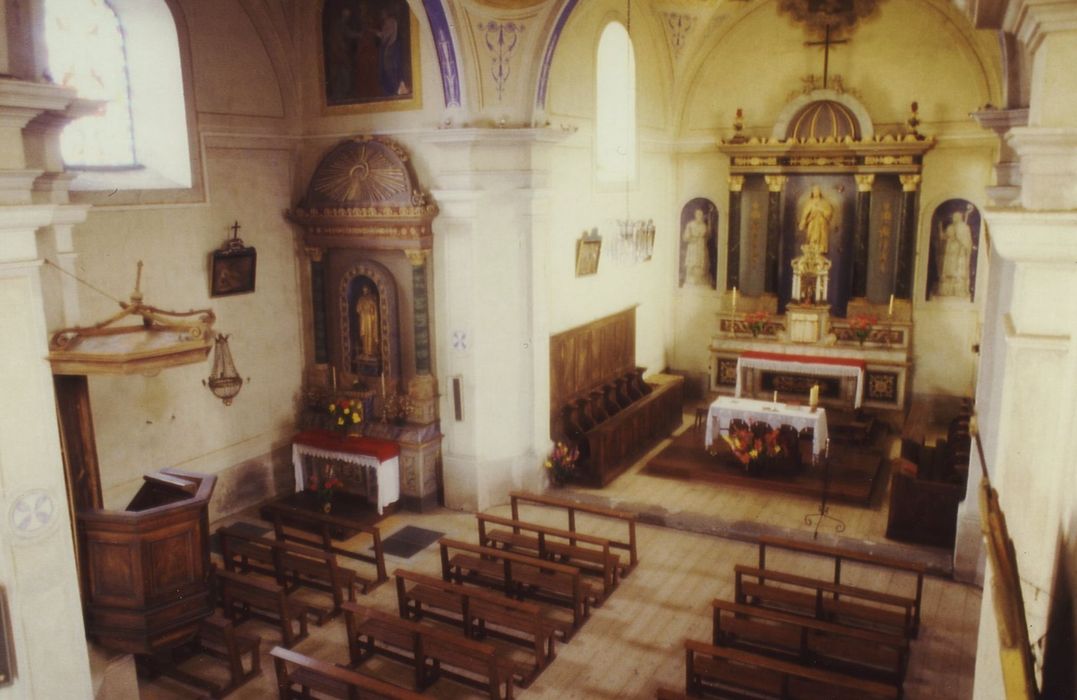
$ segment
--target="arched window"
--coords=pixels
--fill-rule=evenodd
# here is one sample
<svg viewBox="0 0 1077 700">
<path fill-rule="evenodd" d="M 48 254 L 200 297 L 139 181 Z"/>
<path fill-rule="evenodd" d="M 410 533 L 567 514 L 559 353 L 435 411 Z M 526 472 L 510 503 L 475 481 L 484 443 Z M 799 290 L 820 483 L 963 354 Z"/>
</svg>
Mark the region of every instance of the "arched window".
<svg viewBox="0 0 1077 700">
<path fill-rule="evenodd" d="M 80 97 L 105 101 L 100 112 L 78 119 L 66 127 L 60 139 L 65 166 L 79 174 L 72 186 L 72 190 L 190 188 L 191 170 L 179 42 L 174 19 L 165 0 L 45 0 L 46 40 L 50 72 L 55 82 L 76 88 Z"/>
<path fill-rule="evenodd" d="M 618 22 L 611 22 L 603 29 L 598 46 L 596 77 L 596 156 L 598 180 L 606 182 L 623 181 L 633 179 L 636 173 L 636 82 L 634 53 L 630 37 L 624 25 Z"/>
</svg>

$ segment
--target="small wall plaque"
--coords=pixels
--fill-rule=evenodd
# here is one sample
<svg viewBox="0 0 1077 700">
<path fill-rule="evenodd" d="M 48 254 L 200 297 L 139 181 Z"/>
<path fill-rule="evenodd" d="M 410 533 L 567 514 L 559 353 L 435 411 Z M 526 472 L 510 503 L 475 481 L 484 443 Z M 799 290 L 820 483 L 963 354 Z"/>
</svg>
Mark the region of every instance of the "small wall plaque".
<svg viewBox="0 0 1077 700">
<path fill-rule="evenodd" d="M 238 230 L 240 226 L 237 220 L 231 228 L 233 235 L 220 248 L 211 254 L 210 271 L 211 297 L 227 296 L 252 292 L 255 288 L 256 258 L 256 248 L 245 246 L 243 240 L 238 238 Z"/>
</svg>

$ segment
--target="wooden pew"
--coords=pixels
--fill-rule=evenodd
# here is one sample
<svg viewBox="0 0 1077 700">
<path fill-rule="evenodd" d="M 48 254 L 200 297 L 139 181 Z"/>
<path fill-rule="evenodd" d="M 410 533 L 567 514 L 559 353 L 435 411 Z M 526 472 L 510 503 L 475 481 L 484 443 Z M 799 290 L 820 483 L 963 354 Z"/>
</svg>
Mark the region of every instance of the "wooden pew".
<svg viewBox="0 0 1077 700">
<path fill-rule="evenodd" d="M 252 679 L 261 675 L 260 637 L 241 634 L 236 631 L 233 624 L 216 613 L 202 621 L 198 635 L 190 645 L 162 654 L 142 656 L 138 659 L 139 668 L 147 670 L 152 674 L 158 673 L 183 683 L 209 692 L 211 698 L 223 698 Z M 201 676 L 180 667 L 180 664 L 200 654 L 206 655 L 225 663 L 229 672 L 229 680 L 224 683 Z M 244 670 L 243 655 L 249 656 L 249 670 Z"/>
<path fill-rule="evenodd" d="M 279 501 L 273 501 L 262 507 L 262 515 L 272 522 L 276 538 L 281 541 L 290 540 L 372 565 L 375 569 L 374 579 L 356 573 L 356 579 L 365 594 L 375 587 L 388 580 L 380 531 L 377 527 L 336 515 L 312 511 Z M 342 548 L 333 544 L 333 535 L 342 531 L 352 531 L 370 534 L 374 555 Z M 285 528 L 288 521 L 302 523 L 305 527 L 318 533 L 317 538 L 301 535 Z"/>
<path fill-rule="evenodd" d="M 603 600 L 611 594 L 618 581 L 620 562 L 618 555 L 610 552 L 611 542 L 607 539 L 513 519 L 484 514 L 476 514 L 480 545 L 516 550 L 523 550 L 540 558 L 560 561 L 578 567 L 583 572 L 601 576 L 603 581 Z M 497 525 L 511 529 L 488 529 L 488 525 Z M 524 530 L 534 535 L 524 534 Z"/>
<path fill-rule="evenodd" d="M 509 641 L 530 650 L 534 660 L 532 671 L 523 681 L 524 688 L 555 658 L 555 634 L 560 633 L 563 640 L 572 632 L 571 625 L 551 618 L 543 608 L 533 603 L 511 599 L 488 590 L 449 582 L 433 577 L 398 569 L 394 573 L 396 580 L 400 616 L 405 619 L 420 620 L 428 618 L 461 627 L 466 636 L 481 640 L 489 637 Z"/>
<path fill-rule="evenodd" d="M 686 640 L 686 690 L 688 695 L 698 697 L 713 694 L 723 697 L 771 698 L 778 700 L 896 700 L 899 692 L 892 686 L 843 674 L 801 665 L 729 647 L 719 647 L 693 640 Z"/>
<path fill-rule="evenodd" d="M 923 565 L 872 554 L 855 552 L 822 544 L 770 536 L 759 536 L 758 569 L 767 569 L 766 554 L 768 548 L 781 549 L 832 559 L 834 573 L 832 582 L 838 585 L 842 583 L 842 562 L 852 562 L 881 569 L 888 573 L 899 572 L 915 577 L 915 587 L 911 595 L 906 593 L 904 597 L 911 601 L 912 620 L 911 625 L 911 636 L 915 638 L 919 633 L 924 577 L 926 569 Z M 880 590 L 881 593 L 891 594 L 892 590 Z M 892 577 L 886 576 L 887 581 Z"/>
<path fill-rule="evenodd" d="M 501 590 L 508 596 L 529 597 L 570 608 L 573 615 L 573 626 L 578 629 L 590 614 L 590 602 L 598 600 L 599 594 L 581 574 L 578 568 L 508 551 L 441 538 L 442 579 L 458 583 L 471 582 Z M 450 558 L 449 549 L 458 550 Z"/>
<path fill-rule="evenodd" d="M 759 605 L 844 624 L 889 632 L 913 638 L 913 605 L 911 600 L 893 595 L 772 570 L 764 570 L 737 564 L 734 568 L 735 578 L 735 599 L 737 603 Z"/>
<path fill-rule="evenodd" d="M 243 575 L 227 571 L 216 571 L 216 576 L 220 586 L 221 604 L 225 615 L 231 622 L 241 622 L 253 616 L 279 626 L 282 632 L 283 645 L 289 648 L 308 636 L 307 619 L 307 607 L 289 599 L 283 586 L 249 575 Z M 299 625 L 298 635 L 293 629 L 292 621 L 297 621 Z"/>
<path fill-rule="evenodd" d="M 528 675 L 527 669 L 519 669 L 512 659 L 499 653 L 493 646 L 439 629 L 426 626 L 349 602 L 344 605 L 350 658 L 353 666 L 360 665 L 375 655 L 382 655 L 410 666 L 413 670 L 416 688 L 422 691 L 442 676 L 487 692 L 492 700 L 509 699 L 513 697 L 513 677 Z"/>
<path fill-rule="evenodd" d="M 324 696 L 344 700 L 366 699 L 393 700 L 420 700 L 426 696 L 361 673 L 316 659 L 278 646 L 271 650 L 276 672 L 279 700 L 314 699 Z M 311 691 L 323 694 L 318 696 L 311 695 Z"/>
<path fill-rule="evenodd" d="M 713 616 L 713 645 L 739 648 L 895 685 L 900 695 L 907 665 L 909 645 L 905 638 L 863 629 L 845 626 L 796 615 L 716 599 L 712 602 Z"/>
<path fill-rule="evenodd" d="M 321 625 L 341 612 L 341 604 L 346 596 L 348 600 L 354 601 L 356 597 L 357 575 L 353 570 L 339 566 L 335 553 L 278 540 L 248 535 L 227 525 L 218 529 L 222 558 L 228 571 L 254 571 L 274 577 L 290 593 L 301 585 L 329 593 L 332 599 L 332 606 L 325 610 L 308 605 L 308 610 L 317 614 L 316 624 Z"/>
<path fill-rule="evenodd" d="M 610 539 L 610 546 L 615 549 L 622 549 L 629 553 L 629 562 L 621 567 L 620 576 L 625 577 L 638 563 L 638 557 L 636 541 L 636 516 L 631 512 L 579 503 L 572 500 L 543 494 L 538 494 L 522 491 L 512 491 L 510 493 L 512 520 L 520 520 L 519 503 L 526 503 L 565 510 L 567 517 L 567 530 L 577 533 L 576 514 L 579 513 L 623 522 L 627 527 L 627 537 L 623 540 Z"/>
</svg>

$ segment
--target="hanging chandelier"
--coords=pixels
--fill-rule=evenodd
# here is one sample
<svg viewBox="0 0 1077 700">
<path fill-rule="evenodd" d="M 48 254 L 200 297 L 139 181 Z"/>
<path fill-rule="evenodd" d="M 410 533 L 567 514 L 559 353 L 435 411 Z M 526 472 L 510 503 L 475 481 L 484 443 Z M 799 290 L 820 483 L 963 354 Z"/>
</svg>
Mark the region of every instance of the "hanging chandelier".
<svg viewBox="0 0 1077 700">
<path fill-rule="evenodd" d="M 228 344 L 228 335 L 217 333 L 215 338 L 213 366 L 210 377 L 202 381 L 209 388 L 216 397 L 222 400 L 225 406 L 230 406 L 234 397 L 238 394 L 242 387 L 244 381 L 237 372 Z"/>
</svg>

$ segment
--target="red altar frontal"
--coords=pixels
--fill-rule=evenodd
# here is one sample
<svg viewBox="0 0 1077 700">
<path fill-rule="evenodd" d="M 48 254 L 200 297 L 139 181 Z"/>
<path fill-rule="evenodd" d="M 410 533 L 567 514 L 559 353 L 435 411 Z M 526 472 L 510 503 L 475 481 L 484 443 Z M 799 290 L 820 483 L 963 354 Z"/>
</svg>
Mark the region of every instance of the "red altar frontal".
<svg viewBox="0 0 1077 700">
<path fill-rule="evenodd" d="M 383 513 L 385 507 L 400 499 L 400 449 L 397 443 L 377 438 L 347 435 L 320 429 L 312 429 L 297 434 L 293 439 L 293 462 L 297 492 L 302 491 L 307 483 L 309 458 L 321 459 L 339 464 L 338 475 L 344 482 L 346 490 L 363 494 L 370 503 L 376 505 L 379 514 Z"/>
</svg>

